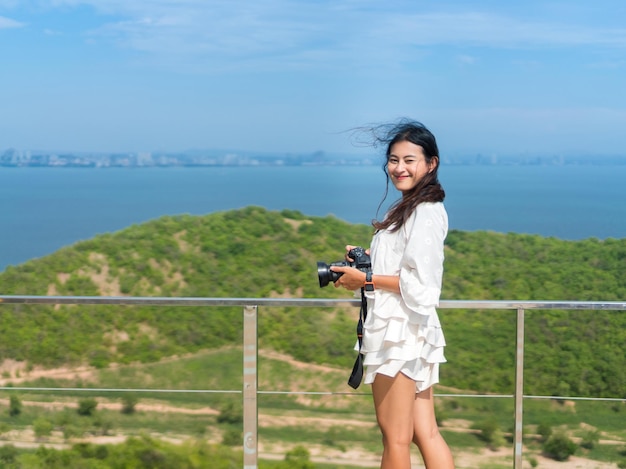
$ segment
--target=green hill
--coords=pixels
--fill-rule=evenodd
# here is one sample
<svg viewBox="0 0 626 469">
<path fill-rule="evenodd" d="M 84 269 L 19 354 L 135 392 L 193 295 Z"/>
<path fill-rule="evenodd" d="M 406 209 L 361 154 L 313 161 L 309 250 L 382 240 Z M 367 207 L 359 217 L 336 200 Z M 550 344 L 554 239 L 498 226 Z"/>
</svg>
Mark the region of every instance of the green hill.
<svg viewBox="0 0 626 469">
<path fill-rule="evenodd" d="M 256 207 L 201 216 L 165 217 L 81 242 L 48 256 L 10 268 L 0 275 L 0 294 L 213 297 L 350 297 L 350 293 L 330 287 L 319 289 L 315 262 L 341 260 L 345 243 L 368 245 L 372 227 L 347 223 L 333 217 L 309 217 L 294 211 L 272 212 Z M 110 363 L 155 362 L 166 357 L 241 343 L 242 323 L 241 308 L 219 307 L 214 308 L 76 305 L 60 306 L 0 304 L 0 360 L 11 359 L 49 367 L 88 363 L 105 369 Z M 567 241 L 528 235 L 452 231 L 447 238 L 443 299 L 595 300 L 618 301 L 626 299 L 626 239 Z M 626 361 L 622 345 L 626 342 L 626 316 L 623 312 L 571 311 L 529 311 L 527 315 L 526 373 L 527 393 L 614 397 L 626 397 Z M 447 363 L 442 370 L 442 381 L 449 386 L 488 392 L 513 392 L 515 317 L 511 311 L 440 310 L 440 314 L 448 340 Z M 262 348 L 278 350 L 303 361 L 350 367 L 353 360 L 355 308 L 288 308 L 259 308 L 259 343 Z"/>
</svg>

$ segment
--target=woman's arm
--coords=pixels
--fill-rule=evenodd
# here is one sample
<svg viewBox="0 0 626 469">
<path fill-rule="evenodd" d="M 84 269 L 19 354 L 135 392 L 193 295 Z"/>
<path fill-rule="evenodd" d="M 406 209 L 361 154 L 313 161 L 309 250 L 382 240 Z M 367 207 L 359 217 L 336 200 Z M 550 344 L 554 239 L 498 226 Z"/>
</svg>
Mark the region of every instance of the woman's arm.
<svg viewBox="0 0 626 469">
<path fill-rule="evenodd" d="M 331 266 L 330 269 L 336 272 L 344 274 L 334 283 L 335 287 L 343 287 L 349 290 L 357 290 L 364 286 L 366 278 L 366 274 L 360 270 L 353 267 L 343 266 Z M 374 274 L 372 276 L 372 280 L 376 289 L 380 289 L 398 293 L 400 293 L 399 276 L 381 275 Z"/>
<path fill-rule="evenodd" d="M 408 221 L 402 228 L 406 232 L 407 240 L 400 265 L 400 289 L 404 301 L 411 310 L 418 312 L 426 308 L 438 305 L 442 285 L 444 254 L 444 243 L 447 232 L 447 215 L 442 204 L 434 203 L 425 203 L 419 205 Z"/>
</svg>

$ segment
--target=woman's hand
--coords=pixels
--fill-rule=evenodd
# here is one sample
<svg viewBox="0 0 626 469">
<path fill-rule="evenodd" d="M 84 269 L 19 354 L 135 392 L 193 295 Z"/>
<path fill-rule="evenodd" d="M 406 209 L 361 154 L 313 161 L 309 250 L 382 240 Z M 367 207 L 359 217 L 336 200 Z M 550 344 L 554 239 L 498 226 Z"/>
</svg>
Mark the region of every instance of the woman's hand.
<svg viewBox="0 0 626 469">
<path fill-rule="evenodd" d="M 348 252 L 359 246 L 351 245 L 346 245 L 345 248 L 346 250 L 345 259 L 350 262 L 354 262 L 354 259 L 350 258 Z M 370 251 L 369 248 L 365 250 L 365 252 L 368 256 L 370 255 Z"/>
<path fill-rule="evenodd" d="M 331 266 L 330 270 L 341 273 L 343 274 L 339 278 L 334 284 L 335 288 L 343 287 L 349 290 L 355 290 L 359 289 L 364 286 L 366 275 L 365 273 L 353 267 L 345 266 Z"/>
</svg>

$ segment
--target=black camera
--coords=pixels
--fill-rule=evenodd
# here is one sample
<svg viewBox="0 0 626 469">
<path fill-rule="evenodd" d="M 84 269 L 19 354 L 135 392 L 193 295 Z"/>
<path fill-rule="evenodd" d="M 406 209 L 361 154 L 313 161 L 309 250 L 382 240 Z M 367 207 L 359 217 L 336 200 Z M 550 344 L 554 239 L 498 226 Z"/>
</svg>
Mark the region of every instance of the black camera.
<svg viewBox="0 0 626 469">
<path fill-rule="evenodd" d="M 348 257 L 354 260 L 353 262 L 345 261 L 340 261 L 329 264 L 322 262 L 317 262 L 317 268 L 319 283 L 320 287 L 324 287 L 330 283 L 334 283 L 341 277 L 342 273 L 330 270 L 330 266 L 345 266 L 354 267 L 364 272 L 371 270 L 371 260 L 369 256 L 362 247 L 356 247 L 348 251 Z"/>
</svg>

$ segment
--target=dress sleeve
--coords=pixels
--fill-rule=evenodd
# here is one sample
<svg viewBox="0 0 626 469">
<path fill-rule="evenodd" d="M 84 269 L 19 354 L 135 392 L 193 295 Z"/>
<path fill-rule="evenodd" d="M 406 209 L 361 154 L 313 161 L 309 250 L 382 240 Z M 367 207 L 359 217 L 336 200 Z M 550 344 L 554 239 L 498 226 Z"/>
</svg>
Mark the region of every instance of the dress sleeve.
<svg viewBox="0 0 626 469">
<path fill-rule="evenodd" d="M 448 226 L 447 215 L 442 203 L 421 203 L 416 209 L 413 215 L 403 227 L 406 243 L 402 257 L 400 268 L 400 288 L 402 297 L 406 305 L 412 310 L 423 315 L 429 315 L 433 308 L 438 305 L 441 292 L 443 272 L 444 250 L 444 241 L 447 234 Z"/>
</svg>

